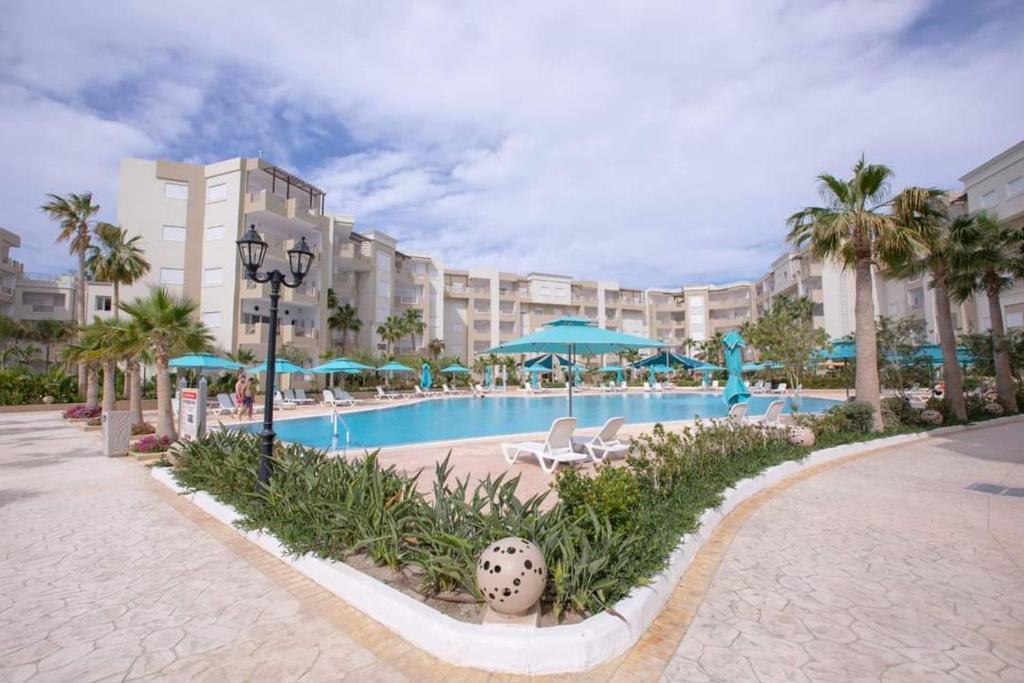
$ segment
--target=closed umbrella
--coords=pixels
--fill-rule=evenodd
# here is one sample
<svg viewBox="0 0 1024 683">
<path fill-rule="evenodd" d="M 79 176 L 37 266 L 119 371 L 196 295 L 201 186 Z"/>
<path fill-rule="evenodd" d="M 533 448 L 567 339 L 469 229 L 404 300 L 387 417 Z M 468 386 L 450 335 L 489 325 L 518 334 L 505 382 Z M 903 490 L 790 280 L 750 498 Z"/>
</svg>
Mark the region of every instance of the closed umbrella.
<svg viewBox="0 0 1024 683">
<path fill-rule="evenodd" d="M 652 366 L 648 366 L 648 385 L 653 388 L 656 383 L 656 375 L 655 368 L 652 364 Z"/>
<path fill-rule="evenodd" d="M 568 353 L 569 364 L 573 364 L 577 355 L 598 355 L 610 353 L 618 353 L 629 349 L 652 348 L 665 348 L 665 343 L 598 327 L 594 321 L 577 317 L 565 317 L 553 321 L 545 325 L 539 330 L 491 349 L 487 353 L 523 354 L 528 353 Z M 572 413 L 573 381 L 570 381 L 568 395 L 570 416 Z"/>
<path fill-rule="evenodd" d="M 609 373 L 614 372 L 616 375 L 616 383 L 620 385 L 624 378 L 623 374 L 624 370 L 622 366 L 608 365 L 601 367 L 598 371 L 602 373 Z"/>
<path fill-rule="evenodd" d="M 420 384 L 421 388 L 425 390 L 430 388 L 432 385 L 432 377 L 430 367 L 428 363 L 424 362 L 422 366 Z"/>
<path fill-rule="evenodd" d="M 749 399 L 750 393 L 742 378 L 742 348 L 745 347 L 745 342 L 737 331 L 733 330 L 725 336 L 723 343 L 726 367 L 728 371 L 728 377 L 725 389 L 723 393 L 723 400 L 730 406 L 740 402 L 744 402 Z"/>
<path fill-rule="evenodd" d="M 485 366 L 484 377 L 484 385 L 489 387 L 492 383 L 492 366 L 487 365 L 489 366 Z"/>
</svg>

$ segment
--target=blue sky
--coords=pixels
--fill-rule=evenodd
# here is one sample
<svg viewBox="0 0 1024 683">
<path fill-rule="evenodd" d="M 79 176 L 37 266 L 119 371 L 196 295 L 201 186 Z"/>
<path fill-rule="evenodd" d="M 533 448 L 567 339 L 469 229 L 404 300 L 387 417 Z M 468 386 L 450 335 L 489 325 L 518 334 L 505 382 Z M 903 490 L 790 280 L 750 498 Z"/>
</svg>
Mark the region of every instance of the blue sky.
<svg viewBox="0 0 1024 683">
<path fill-rule="evenodd" d="M 699 281 L 721 282 L 759 275 L 783 248 L 785 216 L 816 199 L 815 174 L 844 173 L 861 153 L 895 168 L 897 183 L 957 187 L 960 174 L 1024 138 L 1024 3 L 929 1 L 701 3 L 657 2 L 603 3 L 315 3 L 287 6 L 277 2 L 79 3 L 43 1 L 13 4 L 0 28 L 0 135 L 0 224 L 23 235 L 22 259 L 30 270 L 56 272 L 72 266 L 64 247 L 52 244 L 55 228 L 36 210 L 45 193 L 93 190 L 107 220 L 116 216 L 118 162 L 125 155 L 205 161 L 262 154 L 328 190 L 328 210 L 355 215 L 358 230 L 379 229 L 399 237 L 404 248 L 439 255 L 448 266 L 556 272 L 652 287 Z"/>
</svg>

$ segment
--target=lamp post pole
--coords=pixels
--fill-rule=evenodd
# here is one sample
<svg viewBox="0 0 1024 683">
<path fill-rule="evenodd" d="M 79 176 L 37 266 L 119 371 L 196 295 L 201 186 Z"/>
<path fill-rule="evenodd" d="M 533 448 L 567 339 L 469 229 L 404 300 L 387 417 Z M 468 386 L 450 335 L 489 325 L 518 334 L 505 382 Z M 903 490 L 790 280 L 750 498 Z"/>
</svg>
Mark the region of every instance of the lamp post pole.
<svg viewBox="0 0 1024 683">
<path fill-rule="evenodd" d="M 263 262 L 268 245 L 255 230 L 255 225 L 251 225 L 248 231 L 236 243 L 247 277 L 258 283 L 270 283 L 270 297 L 269 338 L 267 343 L 265 400 L 257 490 L 262 491 L 268 485 L 271 475 L 271 463 L 275 433 L 273 427 L 274 388 L 276 372 L 276 342 L 279 299 L 282 285 L 291 288 L 299 287 L 310 269 L 314 257 L 304 237 L 288 253 L 289 267 L 293 279 L 290 283 L 283 272 L 276 269 L 260 274 L 259 269 Z"/>
</svg>

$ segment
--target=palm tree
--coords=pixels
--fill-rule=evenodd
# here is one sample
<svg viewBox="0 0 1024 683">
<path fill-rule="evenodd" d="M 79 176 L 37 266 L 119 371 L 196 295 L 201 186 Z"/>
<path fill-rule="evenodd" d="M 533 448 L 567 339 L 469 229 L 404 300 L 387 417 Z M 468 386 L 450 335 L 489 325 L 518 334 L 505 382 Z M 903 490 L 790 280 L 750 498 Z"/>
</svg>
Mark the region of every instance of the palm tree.
<svg viewBox="0 0 1024 683">
<path fill-rule="evenodd" d="M 1001 306 L 1000 293 L 1013 285 L 1013 277 L 1024 277 L 1024 231 L 1001 224 L 995 216 L 987 213 L 979 213 L 970 220 L 960 221 L 951 228 L 951 288 L 954 299 L 961 303 L 977 291 L 985 292 L 988 302 L 996 379 L 996 393 L 1007 412 L 1014 413 L 1018 410 Z"/>
<path fill-rule="evenodd" d="M 362 322 L 358 315 L 358 310 L 349 303 L 332 306 L 331 312 L 327 320 L 328 326 L 332 331 L 340 331 L 342 335 L 341 342 L 342 354 L 346 352 L 348 336 L 349 332 L 358 333 L 362 328 Z"/>
<path fill-rule="evenodd" d="M 86 325 L 86 297 L 85 286 L 86 258 L 91 240 L 92 220 L 101 207 L 92 203 L 92 192 L 85 192 L 80 194 L 70 193 L 62 197 L 55 194 L 48 194 L 49 201 L 39 208 L 61 226 L 57 239 L 58 243 L 69 242 L 69 252 L 78 258 L 78 280 L 76 289 L 77 303 L 77 322 L 81 325 Z M 79 363 L 79 391 L 86 385 L 86 369 L 84 363 Z"/>
<path fill-rule="evenodd" d="M 947 207 L 943 200 L 944 192 L 933 188 L 907 187 L 893 199 L 893 213 L 902 224 L 913 227 L 924 239 L 924 250 L 910 254 L 905 260 L 890 262 L 888 270 L 897 277 L 914 277 L 927 273 L 931 275 L 930 287 L 934 290 L 937 331 L 943 358 L 943 381 L 952 412 L 960 422 L 967 420 L 962 373 L 957 357 L 955 331 L 952 320 L 950 292 L 950 237 L 953 231 L 961 228 L 951 228 Z M 971 218 L 958 216 L 953 222 L 954 226 Z"/>
<path fill-rule="evenodd" d="M 423 313 L 421 309 L 413 308 L 405 310 L 402 318 L 402 322 L 405 328 L 406 333 L 410 335 L 410 339 L 413 352 L 416 348 L 416 335 L 424 332 L 426 325 L 422 317 Z"/>
<path fill-rule="evenodd" d="M 876 342 L 872 268 L 875 263 L 888 264 L 905 260 L 908 253 L 925 246 L 914 226 L 904 225 L 888 211 L 889 185 L 894 172 L 885 165 L 868 164 L 863 157 L 853 166 L 853 176 L 847 181 L 826 173 L 818 176 L 819 190 L 825 206 L 807 207 L 793 214 L 788 221 L 790 228 L 789 241 L 798 247 L 810 244 L 814 256 L 823 259 L 837 259 L 844 268 L 855 270 L 855 286 L 856 399 L 873 407 L 873 428 L 877 431 L 884 429 L 881 412 L 879 376 Z"/>
<path fill-rule="evenodd" d="M 142 406 L 142 362 L 148 363 L 152 361 L 152 356 L 149 351 L 149 343 L 137 321 L 133 320 L 126 321 L 116 321 L 112 324 L 113 328 L 111 342 L 118 356 L 126 361 L 126 380 L 129 405 L 129 410 L 132 414 L 132 424 L 142 424 L 144 420 Z"/>
<path fill-rule="evenodd" d="M 117 361 L 120 357 L 119 350 L 116 346 L 116 327 L 112 322 L 102 320 L 97 317 L 93 323 L 81 329 L 81 340 L 87 358 L 103 368 L 102 409 L 104 413 L 108 413 L 116 409 L 116 371 Z"/>
<path fill-rule="evenodd" d="M 77 364 L 79 368 L 85 370 L 85 406 L 89 408 L 99 408 L 99 397 L 97 367 L 94 358 L 92 349 L 84 343 L 83 335 L 79 334 L 78 338 L 66 345 L 63 350 L 64 359 L 68 362 Z"/>
<path fill-rule="evenodd" d="M 404 322 L 402 318 L 395 316 L 389 316 L 384 323 L 378 326 L 376 332 L 386 343 L 386 352 L 389 357 L 391 354 L 392 344 L 400 339 L 406 334 L 406 330 Z"/>
<path fill-rule="evenodd" d="M 24 325 L 20 322 L 4 316 L 0 316 L 0 368 L 6 367 L 7 360 L 20 355 L 16 349 L 19 343 L 25 339 L 27 335 L 27 331 Z"/>
<path fill-rule="evenodd" d="M 228 358 L 242 365 L 247 366 L 254 365 L 256 361 L 256 357 L 252 350 L 240 348 L 237 351 L 226 354 Z"/>
<path fill-rule="evenodd" d="M 150 265 L 143 256 L 144 252 L 140 246 L 141 236 L 127 237 L 127 232 L 118 226 L 102 222 L 97 224 L 94 231 L 99 243 L 89 246 L 85 264 L 96 280 L 112 283 L 112 308 L 115 320 L 119 317 L 120 285 L 130 285 L 142 278 L 150 269 Z"/>
<path fill-rule="evenodd" d="M 65 342 L 74 334 L 74 327 L 67 322 L 56 320 L 40 320 L 34 322 L 29 332 L 32 339 L 42 344 L 44 353 L 44 368 L 48 373 L 51 363 L 51 353 L 54 346 Z"/>
<path fill-rule="evenodd" d="M 154 358 L 157 376 L 158 417 L 156 435 L 162 437 L 176 438 L 171 400 L 172 396 L 169 367 L 170 358 L 178 353 L 203 351 L 210 346 L 212 338 L 205 326 L 194 319 L 198 304 L 189 299 L 172 294 L 162 287 L 154 287 L 148 296 L 120 304 L 121 310 L 127 313 L 139 327 L 139 332 L 148 342 Z"/>
<path fill-rule="evenodd" d="M 430 341 L 427 346 L 429 352 L 435 361 L 439 359 L 445 348 L 445 343 L 442 339 L 435 338 Z"/>
</svg>

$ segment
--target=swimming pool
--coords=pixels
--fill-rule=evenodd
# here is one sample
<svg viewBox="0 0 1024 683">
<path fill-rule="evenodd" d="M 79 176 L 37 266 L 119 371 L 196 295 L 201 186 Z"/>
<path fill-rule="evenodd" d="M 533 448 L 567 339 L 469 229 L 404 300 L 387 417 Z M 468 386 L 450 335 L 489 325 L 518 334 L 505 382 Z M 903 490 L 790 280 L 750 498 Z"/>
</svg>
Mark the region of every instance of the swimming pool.
<svg viewBox="0 0 1024 683">
<path fill-rule="evenodd" d="M 349 429 L 350 445 L 360 449 L 428 442 L 546 431 L 553 420 L 567 414 L 567 398 L 563 395 L 525 398 L 490 396 L 485 399 L 463 397 L 423 400 L 416 403 L 393 407 L 344 413 L 343 418 Z M 578 420 L 578 428 L 598 427 L 611 416 L 624 415 L 628 424 L 650 423 L 726 416 L 728 411 L 719 394 L 686 393 L 644 394 L 630 393 L 574 397 L 574 414 Z M 281 440 L 328 449 L 332 444 L 331 417 L 326 416 L 276 420 L 274 429 Z M 820 412 L 837 403 L 832 400 L 802 397 L 801 412 Z M 749 415 L 762 415 L 770 402 L 779 397 L 757 396 L 750 399 Z M 241 427 L 251 432 L 260 432 L 262 425 L 254 424 Z M 344 429 L 339 423 L 339 442 L 344 443 Z"/>
</svg>

